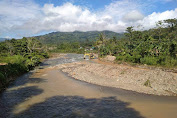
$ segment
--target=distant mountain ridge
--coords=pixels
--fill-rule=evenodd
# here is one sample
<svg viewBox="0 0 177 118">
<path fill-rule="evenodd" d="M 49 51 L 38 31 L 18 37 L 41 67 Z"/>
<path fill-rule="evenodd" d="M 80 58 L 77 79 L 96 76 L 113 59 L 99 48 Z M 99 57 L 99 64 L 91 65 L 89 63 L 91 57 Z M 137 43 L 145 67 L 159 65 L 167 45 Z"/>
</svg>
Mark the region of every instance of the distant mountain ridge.
<svg viewBox="0 0 177 118">
<path fill-rule="evenodd" d="M 8 38 L 0 38 L 0 42 L 7 40 L 11 40 Z"/>
<path fill-rule="evenodd" d="M 76 42 L 74 41 L 80 42 L 91 41 L 95 41 L 97 37 L 98 37 L 100 33 L 104 33 L 108 38 L 117 37 L 115 38 L 120 38 L 124 36 L 123 33 L 118 33 L 110 31 L 89 31 L 85 32 L 79 31 L 75 31 L 73 32 L 54 32 L 47 34 L 39 36 L 35 36 L 36 40 L 37 39 L 41 42 L 45 44 L 51 44 L 63 42 Z"/>
</svg>

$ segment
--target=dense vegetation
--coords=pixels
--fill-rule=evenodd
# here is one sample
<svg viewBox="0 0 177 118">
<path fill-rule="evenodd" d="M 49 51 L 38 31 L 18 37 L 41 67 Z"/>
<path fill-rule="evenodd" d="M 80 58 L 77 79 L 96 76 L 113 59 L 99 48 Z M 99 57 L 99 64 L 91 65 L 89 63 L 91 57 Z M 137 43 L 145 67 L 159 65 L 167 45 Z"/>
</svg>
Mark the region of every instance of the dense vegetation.
<svg viewBox="0 0 177 118">
<path fill-rule="evenodd" d="M 96 45 L 98 49 L 99 53 L 100 56 L 111 55 L 117 56 L 117 60 L 122 61 L 136 63 L 152 65 L 159 65 L 169 67 L 176 67 L 177 65 L 177 19 L 167 19 L 169 20 L 160 21 L 155 25 L 158 27 L 149 30 L 141 31 L 136 30 L 132 27 L 128 27 L 125 34 L 126 38 L 122 38 L 118 40 L 114 37 L 110 39 L 105 36 L 107 35 L 101 34 L 99 38 L 96 42 Z"/>
<path fill-rule="evenodd" d="M 22 74 L 32 69 L 37 65 L 40 63 L 41 59 L 46 58 L 48 58 L 48 55 L 46 50 L 42 44 L 37 40 L 33 38 L 22 38 L 24 39 L 14 40 L 16 39 L 9 40 L 3 41 L 5 42 L 0 42 L 0 88 L 1 88 L 7 84 L 12 78 Z"/>
<path fill-rule="evenodd" d="M 51 45 L 49 46 L 50 52 L 66 53 L 75 53 L 84 54 L 86 48 L 87 49 L 93 48 L 94 50 L 94 41 L 90 41 L 86 40 L 85 42 L 63 42 L 56 45 Z"/>
<path fill-rule="evenodd" d="M 53 32 L 45 35 L 34 37 L 37 39 L 41 42 L 49 46 L 51 52 L 70 53 L 84 53 L 85 48 L 92 48 L 96 39 L 101 32 L 99 32 L 101 31 L 89 31 L 87 32 L 76 31 L 72 32 Z M 102 31 L 102 33 L 106 34 L 108 36 L 106 37 L 112 38 L 110 37 L 115 36 L 117 38 L 123 37 L 125 35 L 117 33 L 110 31 Z"/>
<path fill-rule="evenodd" d="M 84 48 L 82 48 L 81 43 L 77 42 L 73 42 L 71 43 L 67 42 L 63 42 L 63 43 L 58 44 L 55 49 L 51 50 L 51 52 L 55 52 L 66 53 L 84 53 Z"/>
<path fill-rule="evenodd" d="M 77 42 L 82 43 L 95 41 L 97 36 L 102 32 L 98 31 L 92 31 L 84 32 L 77 31 L 73 32 L 53 32 L 45 35 L 34 37 L 37 39 L 42 43 L 47 44 L 59 44 L 65 42 L 69 42 L 69 43 L 73 42 Z M 101 31 L 106 35 L 108 36 L 106 37 L 112 38 L 110 37 L 114 36 L 118 38 L 122 37 L 124 35 L 122 34 L 117 33 L 110 31 Z"/>
</svg>

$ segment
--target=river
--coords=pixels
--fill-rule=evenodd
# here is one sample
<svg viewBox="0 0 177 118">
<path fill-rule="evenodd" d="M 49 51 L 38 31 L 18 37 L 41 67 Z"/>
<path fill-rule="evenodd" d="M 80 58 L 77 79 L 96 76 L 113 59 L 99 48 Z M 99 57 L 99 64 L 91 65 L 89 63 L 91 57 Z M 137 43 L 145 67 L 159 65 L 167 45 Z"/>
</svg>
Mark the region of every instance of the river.
<svg viewBox="0 0 177 118">
<path fill-rule="evenodd" d="M 66 74 L 59 70 L 50 67 L 60 64 L 69 63 L 75 62 L 83 60 L 83 55 L 75 54 L 67 54 L 65 57 L 56 59 L 50 59 L 45 61 L 38 67 L 34 70 L 28 73 L 23 75 L 15 80 L 5 91 L 1 93 L 0 98 L 0 118 L 48 118 L 59 117 L 76 118 L 115 118 L 177 118 L 177 97 L 158 96 L 142 94 L 135 92 L 115 88 L 99 86 L 76 80 L 70 77 Z"/>
</svg>

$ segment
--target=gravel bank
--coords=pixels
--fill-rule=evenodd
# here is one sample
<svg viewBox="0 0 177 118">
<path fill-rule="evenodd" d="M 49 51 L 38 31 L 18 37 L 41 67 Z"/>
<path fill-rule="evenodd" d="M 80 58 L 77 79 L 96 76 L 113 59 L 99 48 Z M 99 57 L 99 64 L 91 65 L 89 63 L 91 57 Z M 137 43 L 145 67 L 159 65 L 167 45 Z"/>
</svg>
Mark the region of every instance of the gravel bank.
<svg viewBox="0 0 177 118">
<path fill-rule="evenodd" d="M 177 74 L 172 72 L 167 72 L 163 71 L 160 69 L 156 69 L 150 70 L 152 69 L 146 69 L 122 65 L 105 64 L 95 63 L 91 63 L 87 61 L 88 62 L 79 62 L 67 64 L 64 64 L 57 67 L 63 70 L 61 71 L 68 73 L 68 74 L 76 79 L 99 85 L 120 88 L 124 89 L 138 92 L 142 93 L 159 95 L 176 96 L 177 96 Z M 144 84 L 147 80 L 151 81 L 149 82 L 151 87 L 145 86 Z"/>
</svg>

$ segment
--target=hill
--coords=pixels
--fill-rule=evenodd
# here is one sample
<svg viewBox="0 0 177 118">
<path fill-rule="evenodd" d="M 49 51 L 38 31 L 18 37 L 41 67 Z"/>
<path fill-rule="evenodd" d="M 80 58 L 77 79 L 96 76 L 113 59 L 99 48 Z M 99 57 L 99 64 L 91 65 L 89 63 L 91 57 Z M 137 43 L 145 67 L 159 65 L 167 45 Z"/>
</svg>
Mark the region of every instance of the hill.
<svg viewBox="0 0 177 118">
<path fill-rule="evenodd" d="M 54 32 L 44 35 L 34 37 L 39 40 L 41 43 L 48 44 L 56 44 L 62 42 L 80 42 L 91 41 L 95 41 L 97 37 L 98 37 L 100 33 L 104 33 L 108 38 L 117 37 L 115 38 L 120 38 L 124 36 L 123 34 L 110 31 L 93 31 L 83 32 L 79 31 L 76 31 L 72 32 Z"/>
<path fill-rule="evenodd" d="M 10 40 L 7 38 L 0 38 L 0 42 L 7 40 Z"/>
</svg>

